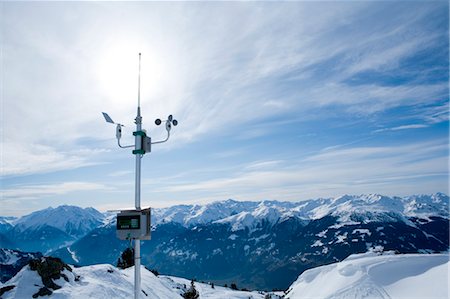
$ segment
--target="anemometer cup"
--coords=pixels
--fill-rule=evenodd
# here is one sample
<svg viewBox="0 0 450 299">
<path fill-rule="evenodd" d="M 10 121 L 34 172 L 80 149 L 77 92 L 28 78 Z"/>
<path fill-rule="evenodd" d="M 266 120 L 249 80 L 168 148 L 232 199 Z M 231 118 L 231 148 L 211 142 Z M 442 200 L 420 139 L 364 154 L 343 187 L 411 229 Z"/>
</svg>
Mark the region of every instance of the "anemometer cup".
<svg viewBox="0 0 450 299">
<path fill-rule="evenodd" d="M 172 115 L 169 115 L 167 119 L 168 120 L 162 121 L 159 118 L 155 120 L 155 124 L 158 126 L 161 125 L 162 122 L 165 122 L 166 124 L 166 129 L 169 133 L 170 129 L 171 131 L 172 125 L 175 126 L 179 125 L 178 124 L 178 121 L 175 119 L 174 119 Z"/>
</svg>

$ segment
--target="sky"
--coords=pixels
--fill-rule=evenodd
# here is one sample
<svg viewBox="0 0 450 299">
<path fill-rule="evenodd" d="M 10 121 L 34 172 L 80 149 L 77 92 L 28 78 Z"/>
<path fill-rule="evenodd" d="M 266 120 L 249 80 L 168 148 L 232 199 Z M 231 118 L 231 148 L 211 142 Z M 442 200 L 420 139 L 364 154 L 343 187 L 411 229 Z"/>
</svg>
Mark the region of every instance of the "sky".
<svg viewBox="0 0 450 299">
<path fill-rule="evenodd" d="M 165 138 L 165 129 L 155 125 L 153 120 L 173 114 L 180 124 L 173 128 L 169 142 L 156 145 L 142 159 L 142 207 L 163 207 L 178 204 L 199 204 L 226 199 L 298 201 L 314 198 L 375 193 L 392 196 L 449 192 L 449 5 L 447 1 L 388 2 L 384 1 L 282 2 L 2 2 L 0 6 L 1 86 L 1 159 L 0 216 L 20 216 L 36 210 L 65 204 L 96 208 L 102 211 L 134 207 L 134 158 L 130 149 L 118 149 L 115 137 L 115 126 L 104 122 L 101 112 L 105 111 L 117 122 L 124 124 L 122 144 L 132 144 L 137 101 L 138 53 L 142 53 L 141 72 L 141 103 L 144 127 L 153 141 Z"/>
</svg>

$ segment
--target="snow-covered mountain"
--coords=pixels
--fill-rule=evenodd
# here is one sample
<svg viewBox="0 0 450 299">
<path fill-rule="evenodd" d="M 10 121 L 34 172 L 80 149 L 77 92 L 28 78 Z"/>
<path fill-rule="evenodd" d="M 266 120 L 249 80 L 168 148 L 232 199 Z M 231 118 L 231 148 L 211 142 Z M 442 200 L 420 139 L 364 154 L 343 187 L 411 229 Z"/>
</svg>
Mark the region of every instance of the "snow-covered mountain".
<svg viewBox="0 0 450 299">
<path fill-rule="evenodd" d="M 285 298 L 295 299 L 308 298 L 332 298 L 336 299 L 353 298 L 368 298 L 381 299 L 408 298 L 445 299 L 449 298 L 449 254 L 422 255 L 416 254 L 398 255 L 388 254 L 378 255 L 373 253 L 352 255 L 343 261 L 305 271 L 290 287 Z"/>
<path fill-rule="evenodd" d="M 449 251 L 449 197 L 441 192 L 433 195 L 419 195 L 404 197 L 391 197 L 379 195 L 346 195 L 335 198 L 317 199 L 295 202 L 264 201 L 256 202 L 244 202 L 229 200 L 200 205 L 182 205 L 152 210 L 152 240 L 143 242 L 141 251 L 143 264 L 162 273 L 211 281 L 220 284 L 235 282 L 242 287 L 253 289 L 285 289 L 297 278 L 298 274 L 310 268 L 342 260 L 352 254 L 364 252 L 373 247 L 381 246 L 386 250 L 394 250 L 401 253 L 425 253 Z M 122 250 L 129 246 L 129 242 L 118 240 L 115 233 L 115 217 L 111 214 L 99 216 L 97 211 L 98 226 L 79 239 L 54 226 L 30 225 L 24 232 L 15 227 L 10 231 L 18 234 L 7 235 L 10 239 L 23 246 L 22 250 L 48 252 L 72 264 L 87 265 L 102 263 L 115 264 Z M 13 223 L 40 223 L 26 216 Z M 78 219 L 67 217 L 75 227 Z M 0 248 L 5 244 L 0 233 Z M 48 209 L 40 212 L 48 213 Z"/>
<path fill-rule="evenodd" d="M 431 195 L 416 195 L 404 197 L 390 197 L 377 194 L 361 195 L 346 195 L 334 198 L 323 198 L 294 202 L 265 201 L 257 202 L 244 202 L 231 200 L 216 202 L 204 205 L 180 205 L 167 208 L 153 210 L 153 216 L 154 224 L 172 222 L 181 224 L 187 227 L 209 223 L 231 223 L 236 230 L 248 227 L 254 227 L 263 220 L 272 224 L 293 217 L 305 220 L 316 220 L 328 215 L 337 216 L 341 222 L 351 221 L 351 217 L 362 216 L 366 221 L 377 220 L 376 217 L 397 217 L 402 220 L 403 216 L 414 217 L 423 219 L 433 216 L 449 217 L 449 197 L 441 192 Z"/>
<path fill-rule="evenodd" d="M 75 206 L 62 205 L 56 208 L 50 207 L 46 209 L 34 212 L 28 215 L 22 217 L 15 222 L 14 228 L 20 231 L 24 231 L 28 229 L 36 229 L 45 226 L 50 226 L 60 230 L 75 238 L 81 237 L 95 228 L 103 222 L 104 215 L 95 209 L 93 208 L 82 208 Z"/>
<path fill-rule="evenodd" d="M 276 201 L 242 202 L 230 200 L 202 205 L 185 205 L 153 210 L 153 225 L 152 240 L 144 242 L 141 250 L 143 264 L 167 274 L 213 281 L 219 284 L 235 282 L 240 286 L 252 289 L 285 289 L 306 269 L 342 260 L 354 253 L 360 253 L 377 246 L 403 253 L 441 252 L 449 250 L 449 239 L 448 196 L 439 193 L 431 196 L 389 197 L 378 195 L 345 196 L 329 199 L 318 199 L 299 202 L 280 202 Z M 71 263 L 82 265 L 101 263 L 116 263 L 120 252 L 130 244 L 116 239 L 114 220 L 109 223 L 94 230 L 81 239 L 66 247 L 51 253 Z"/>
<path fill-rule="evenodd" d="M 58 279 L 53 279 L 44 283 L 44 280 L 37 271 L 30 266 L 26 266 L 13 278 L 1 286 L 0 296 L 5 299 L 14 298 L 35 298 L 36 294 L 47 297 L 66 298 L 132 298 L 134 294 L 134 267 L 122 270 L 110 265 L 102 264 L 75 268 L 62 264 L 60 273 L 53 273 Z M 141 267 L 141 287 L 142 291 L 141 298 L 164 299 L 183 299 L 182 295 L 188 291 L 191 286 L 191 281 L 181 278 L 166 276 L 156 276 L 144 267 Z M 233 299 L 263 299 L 266 294 L 262 292 L 254 292 L 234 290 L 219 286 L 213 286 L 207 283 L 194 282 L 194 287 L 198 293 L 200 298 L 218 299 L 222 298 Z M 52 261 L 54 268 L 60 266 Z M 271 298 L 279 298 L 277 295 Z"/>
<path fill-rule="evenodd" d="M 44 253 L 69 244 L 82 237 L 103 223 L 105 216 L 93 208 L 83 208 L 65 205 L 54 208 L 50 207 L 46 209 L 34 212 L 17 219 L 5 217 L 1 219 L 4 223 L 4 229 L 0 234 L 0 248 L 9 248 L 18 249 L 24 251 L 40 251 Z"/>
</svg>

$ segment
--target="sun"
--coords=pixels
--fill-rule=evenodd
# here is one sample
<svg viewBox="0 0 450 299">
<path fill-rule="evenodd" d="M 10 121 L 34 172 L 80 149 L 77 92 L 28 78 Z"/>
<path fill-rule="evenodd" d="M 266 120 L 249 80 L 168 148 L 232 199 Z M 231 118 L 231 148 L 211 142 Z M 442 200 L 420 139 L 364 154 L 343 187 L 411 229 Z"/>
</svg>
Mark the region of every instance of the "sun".
<svg viewBox="0 0 450 299">
<path fill-rule="evenodd" d="M 141 62 L 141 87 L 145 83 L 145 94 L 143 98 L 150 98 L 158 93 L 158 87 L 162 86 L 166 77 L 163 58 L 165 57 L 159 54 L 158 48 L 151 48 L 147 45 L 125 41 L 113 44 L 108 44 L 98 57 L 97 63 L 95 69 L 95 76 L 102 94 L 106 96 L 109 100 L 116 103 L 122 102 L 137 101 L 139 62 L 139 53 L 142 53 Z"/>
</svg>

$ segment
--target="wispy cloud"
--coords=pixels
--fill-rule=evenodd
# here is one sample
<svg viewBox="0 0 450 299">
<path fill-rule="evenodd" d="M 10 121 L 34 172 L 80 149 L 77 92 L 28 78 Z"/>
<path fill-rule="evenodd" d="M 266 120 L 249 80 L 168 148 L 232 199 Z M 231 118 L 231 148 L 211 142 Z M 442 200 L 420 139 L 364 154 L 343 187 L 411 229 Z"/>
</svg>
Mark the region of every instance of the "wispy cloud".
<svg viewBox="0 0 450 299">
<path fill-rule="evenodd" d="M 101 149 L 90 149 L 72 150 L 66 151 L 58 150 L 52 147 L 39 144 L 28 143 L 26 146 L 22 143 L 10 142 L 4 142 L 2 145 L 2 163 L 0 171 L 3 176 L 16 176 L 21 175 L 52 172 L 101 164 L 102 162 L 92 159 L 99 156 L 99 154 L 107 152 L 107 150 Z"/>
<path fill-rule="evenodd" d="M 280 160 L 270 160 L 268 161 L 257 161 L 250 164 L 245 167 L 245 169 L 252 170 L 259 169 L 272 168 L 284 162 Z"/>
<path fill-rule="evenodd" d="M 133 174 L 134 172 L 130 170 L 124 170 L 122 171 L 116 171 L 109 174 L 108 175 L 108 176 L 113 177 L 118 177 L 127 176 Z"/>
<path fill-rule="evenodd" d="M 388 131 L 397 131 L 401 130 L 418 129 L 425 128 L 429 127 L 429 125 L 423 124 L 408 124 L 410 125 L 395 126 L 397 127 L 379 129 L 374 131 L 374 133 L 376 133 Z"/>
<path fill-rule="evenodd" d="M 416 179 L 437 179 L 440 183 L 447 182 L 445 186 L 448 190 L 448 149 L 445 139 L 436 141 L 396 146 L 378 147 L 359 147 L 330 150 L 313 155 L 284 167 L 275 167 L 256 169 L 249 169 L 236 173 L 232 176 L 167 187 L 164 191 L 174 193 L 193 194 L 206 192 L 224 194 L 230 194 L 238 198 L 266 198 L 269 194 L 278 199 L 298 200 L 315 196 L 328 196 L 332 194 L 337 195 L 347 193 L 363 193 L 369 190 L 378 191 L 381 187 L 387 194 L 411 194 L 425 186 L 415 186 Z M 266 166 L 272 165 L 270 160 Z M 434 192 L 431 187 L 429 192 Z"/>
<path fill-rule="evenodd" d="M 131 142 L 137 93 L 137 52 L 142 52 L 141 100 L 144 126 L 155 141 L 165 135 L 165 129 L 153 127 L 153 120 L 173 114 L 181 124 L 172 131 L 172 141 L 154 150 L 152 163 L 161 169 L 152 179 L 144 178 L 143 185 L 159 184 L 160 188 L 150 188 L 142 193 L 178 200 L 202 200 L 236 196 L 259 198 L 291 199 L 344 192 L 396 190 L 410 194 L 422 188 L 420 192 L 445 187 L 445 146 L 449 139 L 441 123 L 448 120 L 448 26 L 448 2 L 342 2 L 224 2 L 203 4 L 194 2 L 82 3 L 74 2 L 63 6 L 51 2 L 21 5 L 4 2 L 0 25 L 3 29 L 2 107 L 1 142 L 2 153 L 1 170 L 3 176 L 13 177 L 8 183 L 8 189 L 19 176 L 78 169 L 77 175 L 86 179 L 81 167 L 104 163 L 102 148 L 115 149 L 114 127 L 104 122 L 100 112 L 109 112 L 113 119 L 124 123 L 124 143 Z M 110 153 L 107 158 L 114 167 L 104 167 L 102 171 L 111 182 L 127 175 L 128 171 L 116 171 L 130 168 L 123 155 Z M 425 144 L 420 137 L 403 145 L 402 134 L 421 128 L 443 138 L 439 144 Z M 384 138 L 384 134 L 371 134 L 375 131 L 395 131 L 399 138 L 395 143 Z M 318 153 L 304 159 L 304 151 Z M 179 160 L 168 158 L 168 150 Z M 413 184 L 420 176 L 422 184 Z"/>
<path fill-rule="evenodd" d="M 86 182 L 66 182 L 62 183 L 53 184 L 31 185 L 19 185 L 11 187 L 6 189 L 0 190 L 0 196 L 2 202 L 19 199 L 24 200 L 36 199 L 48 196 L 62 195 L 74 192 L 82 191 L 105 190 L 110 190 L 111 188 L 106 186 L 102 184 Z"/>
<path fill-rule="evenodd" d="M 153 4 L 140 7 L 122 4 L 118 6 L 92 5 L 90 12 L 77 5 L 67 9 L 61 9 L 57 15 L 63 20 L 70 19 L 75 8 L 83 24 L 78 28 L 65 23 L 57 30 L 43 33 L 46 25 L 52 23 L 55 14 L 47 15 L 55 7 L 48 3 L 34 12 L 36 16 L 45 16 L 34 29 L 39 35 L 29 31 L 31 27 L 16 23 L 18 16 L 30 12 L 12 9 L 7 5 L 3 28 L 15 28 L 14 31 L 5 30 L 6 78 L 21 78 L 20 82 L 5 82 L 5 136 L 21 143 L 15 136 L 24 136 L 31 141 L 53 147 L 52 142 L 61 139 L 71 141 L 84 137 L 110 136 L 110 130 L 102 121 L 100 111 L 110 109 L 113 116 L 122 121 L 133 118 L 135 102 L 117 98 L 113 90 L 120 87 L 110 85 L 107 92 L 98 87 L 99 79 L 110 76 L 114 69 L 102 70 L 98 63 L 115 53 L 129 56 L 138 47 L 150 50 L 143 57 L 143 110 L 147 121 L 171 113 L 177 116 L 184 129 L 177 132 L 178 142 L 187 141 L 267 117 L 293 111 L 301 112 L 332 105 L 344 105 L 350 113 L 354 111 L 372 113 L 403 105 L 413 105 L 433 100 L 448 90 L 446 84 L 420 84 L 387 87 L 369 83 L 358 87 L 345 85 L 343 80 L 365 70 L 390 70 L 413 53 L 434 45 L 442 37 L 418 26 L 436 8 L 432 5 L 409 11 L 399 6 L 390 11 L 375 3 L 281 3 L 277 4 L 221 3 L 205 8 L 194 3 L 173 3 L 169 6 Z M 115 24 L 118 11 L 126 11 L 136 18 L 121 20 L 122 24 L 135 29 L 134 34 L 122 30 L 107 32 L 92 23 Z M 400 14 L 401 21 L 390 20 L 381 26 L 375 14 L 366 19 L 360 16 L 371 9 L 379 13 Z M 303 75 L 304 79 L 295 81 L 299 88 L 293 90 L 275 88 L 280 79 Z M 39 80 L 31 73 L 23 73 L 20 66 L 27 64 L 46 73 L 46 77 Z M 124 82 L 136 77 L 132 67 L 118 70 L 128 72 L 121 75 Z M 22 115 L 23 123 L 19 125 L 15 120 L 15 115 Z M 134 83 L 130 83 L 128 94 L 134 96 Z M 13 53 L 13 49 L 25 53 L 19 59 Z M 123 59 L 132 63 L 129 57 L 114 56 L 115 60 Z M 168 19 L 173 20 L 162 28 L 158 25 Z M 52 57 L 53 64 L 45 63 L 45 57 Z M 52 107 L 52 114 L 41 107 Z M 65 30 L 73 33 L 68 38 Z M 102 14 L 93 13 L 101 8 Z M 29 90 L 33 90 L 32 100 Z"/>
</svg>

